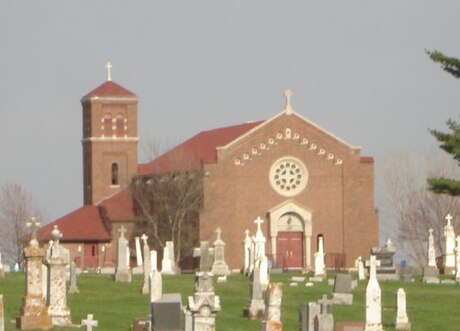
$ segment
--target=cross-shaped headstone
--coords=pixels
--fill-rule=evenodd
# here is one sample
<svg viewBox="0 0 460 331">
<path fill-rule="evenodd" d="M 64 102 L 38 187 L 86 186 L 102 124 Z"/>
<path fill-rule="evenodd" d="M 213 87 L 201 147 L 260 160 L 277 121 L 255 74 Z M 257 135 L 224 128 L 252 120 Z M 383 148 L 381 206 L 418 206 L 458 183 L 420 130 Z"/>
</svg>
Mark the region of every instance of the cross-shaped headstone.
<svg viewBox="0 0 460 331">
<path fill-rule="evenodd" d="M 112 65 L 110 61 L 108 61 L 105 67 L 106 67 L 107 71 L 107 81 L 111 81 L 112 80 L 111 75 L 111 73 Z"/>
<path fill-rule="evenodd" d="M 284 94 L 285 94 L 286 102 L 285 110 L 289 111 L 288 112 L 292 111 L 291 102 L 292 93 L 290 89 L 286 90 Z"/>
<path fill-rule="evenodd" d="M 148 237 L 145 233 L 141 236 L 141 240 L 142 240 L 144 245 L 147 245 L 147 241 Z"/>
<path fill-rule="evenodd" d="M 327 294 L 323 294 L 322 297 L 322 299 L 318 300 L 318 304 L 320 304 L 321 308 L 321 314 L 326 314 L 330 313 L 330 309 L 331 301 L 327 298 Z"/>
<path fill-rule="evenodd" d="M 217 238 L 216 240 L 219 241 L 221 240 L 221 235 L 222 231 L 220 227 L 217 227 L 217 229 L 215 231 Z"/>
<path fill-rule="evenodd" d="M 427 231 L 429 231 L 429 235 L 432 236 L 433 234 L 433 229 L 431 228 Z"/>
<path fill-rule="evenodd" d="M 201 241 L 200 246 L 200 248 L 194 248 L 194 252 L 193 256 L 196 257 L 200 257 L 200 271 L 204 271 L 205 272 L 210 271 L 211 265 L 209 261 L 210 254 L 211 255 L 212 255 L 214 250 L 211 248 L 209 248 L 209 242 L 205 241 Z"/>
<path fill-rule="evenodd" d="M 447 225 L 451 226 L 449 225 L 451 225 L 451 221 L 453 218 L 451 214 L 449 212 L 445 218 L 447 221 Z"/>
<path fill-rule="evenodd" d="M 38 222 L 36 217 L 31 217 L 31 221 L 26 223 L 26 227 L 29 228 L 29 226 L 32 230 L 32 232 L 30 244 L 33 245 L 38 244 L 37 239 L 37 231 L 41 224 L 42 223 Z"/>
<path fill-rule="evenodd" d="M 118 230 L 120 234 L 120 239 L 123 238 L 124 238 L 126 231 L 127 231 L 124 226 L 120 226 L 122 227 Z"/>
<path fill-rule="evenodd" d="M 93 327 L 97 327 L 98 326 L 98 322 L 97 320 L 93 320 L 93 314 L 88 314 L 86 320 L 82 320 L 81 323 L 82 326 L 86 326 L 86 331 L 92 331 L 93 329 Z"/>
<path fill-rule="evenodd" d="M 381 262 L 380 260 L 377 260 L 375 255 L 371 255 L 369 261 L 366 261 L 366 266 L 370 267 L 370 273 L 369 271 L 370 279 L 376 279 L 376 267 L 379 266 L 380 266 Z"/>
<path fill-rule="evenodd" d="M 256 225 L 257 223 L 257 232 L 260 232 L 261 230 L 261 224 L 264 223 L 264 220 L 259 217 L 257 217 L 257 218 L 254 222 Z"/>
</svg>

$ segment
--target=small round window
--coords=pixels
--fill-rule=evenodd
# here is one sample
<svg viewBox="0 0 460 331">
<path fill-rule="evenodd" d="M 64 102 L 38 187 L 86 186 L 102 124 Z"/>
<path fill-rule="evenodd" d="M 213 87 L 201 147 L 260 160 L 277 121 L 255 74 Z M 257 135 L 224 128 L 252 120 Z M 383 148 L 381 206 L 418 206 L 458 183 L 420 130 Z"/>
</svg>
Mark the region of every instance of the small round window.
<svg viewBox="0 0 460 331">
<path fill-rule="evenodd" d="M 270 169 L 269 176 L 270 183 L 275 191 L 281 195 L 290 197 L 298 194 L 302 192 L 306 186 L 308 181 L 308 173 L 304 164 L 298 159 L 291 157 L 283 157 L 275 162 Z"/>
</svg>

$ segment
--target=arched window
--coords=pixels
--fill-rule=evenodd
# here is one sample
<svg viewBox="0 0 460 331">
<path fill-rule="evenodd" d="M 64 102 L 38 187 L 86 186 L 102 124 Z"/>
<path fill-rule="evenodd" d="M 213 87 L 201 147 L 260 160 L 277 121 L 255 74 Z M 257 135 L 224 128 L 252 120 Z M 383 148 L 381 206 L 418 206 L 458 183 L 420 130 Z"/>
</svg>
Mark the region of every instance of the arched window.
<svg viewBox="0 0 460 331">
<path fill-rule="evenodd" d="M 111 168 L 111 185 L 114 186 L 118 186 L 119 184 L 119 182 L 118 163 L 112 163 Z"/>
<path fill-rule="evenodd" d="M 106 114 L 105 113 L 103 120 L 103 133 L 104 137 L 111 137 L 113 133 L 112 126 L 112 117 L 110 113 Z"/>
<path fill-rule="evenodd" d="M 119 137 L 124 137 L 125 130 L 124 129 L 125 123 L 124 118 L 123 116 L 119 114 L 116 118 L 116 136 Z"/>
</svg>

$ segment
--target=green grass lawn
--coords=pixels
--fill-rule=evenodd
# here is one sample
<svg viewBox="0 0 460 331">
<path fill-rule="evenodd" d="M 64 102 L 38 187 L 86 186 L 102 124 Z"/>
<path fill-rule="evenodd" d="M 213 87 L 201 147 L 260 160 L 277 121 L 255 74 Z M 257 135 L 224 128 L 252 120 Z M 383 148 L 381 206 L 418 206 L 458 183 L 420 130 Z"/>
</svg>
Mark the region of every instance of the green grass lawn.
<svg viewBox="0 0 460 331">
<path fill-rule="evenodd" d="M 68 305 L 71 310 L 72 321 L 77 324 L 91 312 L 99 322 L 98 331 L 128 331 L 133 319 L 146 316 L 148 309 L 147 296 L 140 293 L 143 280 L 142 276 L 134 276 L 132 284 L 116 283 L 108 276 L 82 275 L 78 278 L 79 294 L 68 295 Z M 430 331 L 434 330 L 453 331 L 460 330 L 460 287 L 455 285 L 424 285 L 420 281 L 412 283 L 395 282 L 391 283 L 381 283 L 383 303 L 383 321 L 385 330 L 389 331 L 394 330 L 392 325 L 395 314 L 396 294 L 398 288 L 403 287 L 407 294 L 408 315 L 414 331 Z M 220 298 L 222 309 L 216 319 L 216 327 L 218 331 L 235 330 L 260 330 L 261 322 L 248 320 L 243 317 L 243 309 L 247 303 L 249 291 L 248 279 L 239 275 L 228 276 L 227 283 L 215 284 L 215 289 Z M 295 274 L 275 274 L 271 276 L 271 282 L 283 282 L 282 319 L 284 331 L 298 330 L 298 308 L 301 303 L 320 299 L 323 293 L 331 295 L 333 289 L 324 282 L 308 288 L 302 285 L 295 287 L 289 287 L 289 278 Z M 24 290 L 24 276 L 20 274 L 9 274 L 0 281 L 0 294 L 4 295 L 5 330 L 15 330 L 14 319 L 18 316 Z M 365 321 L 364 299 L 366 282 L 360 282 L 358 288 L 354 290 L 354 302 L 352 306 L 334 306 L 333 310 L 335 321 Z M 163 276 L 163 293 L 182 293 L 182 304 L 186 304 L 188 296 L 192 294 L 195 278 L 191 275 L 179 275 L 177 276 Z M 53 330 L 66 330 L 60 327 Z"/>
</svg>

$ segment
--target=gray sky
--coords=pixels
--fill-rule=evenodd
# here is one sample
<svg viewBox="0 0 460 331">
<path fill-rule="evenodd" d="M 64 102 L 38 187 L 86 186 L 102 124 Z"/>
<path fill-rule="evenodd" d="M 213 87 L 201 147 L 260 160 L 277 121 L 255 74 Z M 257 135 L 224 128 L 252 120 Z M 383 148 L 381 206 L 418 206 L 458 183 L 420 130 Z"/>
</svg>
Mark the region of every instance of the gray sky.
<svg viewBox="0 0 460 331">
<path fill-rule="evenodd" d="M 284 104 L 283 91 L 289 87 L 294 93 L 292 101 L 295 110 L 351 144 L 363 147 L 362 155 L 373 155 L 377 160 L 386 153 L 398 150 L 428 150 L 436 145 L 427 128 L 446 129 L 445 122 L 449 117 L 457 119 L 460 82 L 441 70 L 425 55 L 425 49 L 438 49 L 449 55 L 460 57 L 460 45 L 458 41 L 460 1 L 349 0 L 345 1 L 239 0 L 145 1 L 1 1 L 0 6 L 0 144 L 0 186 L 7 181 L 17 182 L 33 193 L 51 219 L 58 218 L 82 205 L 81 97 L 106 80 L 105 64 L 109 59 L 113 64 L 113 79 L 139 96 L 139 134 L 141 141 L 153 141 L 161 146 L 171 146 L 201 131 L 244 122 L 269 118 L 282 110 Z"/>
</svg>

